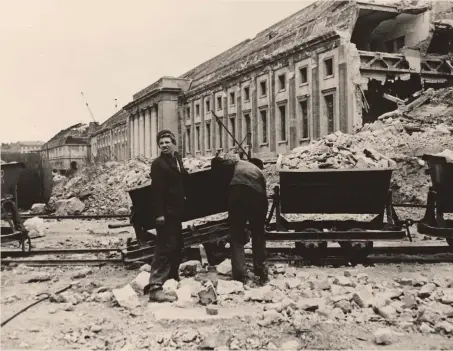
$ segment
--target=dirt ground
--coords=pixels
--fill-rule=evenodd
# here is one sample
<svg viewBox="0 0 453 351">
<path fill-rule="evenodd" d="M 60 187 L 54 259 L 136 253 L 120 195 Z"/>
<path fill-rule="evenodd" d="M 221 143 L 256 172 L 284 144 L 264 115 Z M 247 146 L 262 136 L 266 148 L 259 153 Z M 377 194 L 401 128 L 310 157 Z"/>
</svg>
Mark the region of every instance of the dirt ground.
<svg viewBox="0 0 453 351">
<path fill-rule="evenodd" d="M 40 298 L 39 294 L 55 292 L 77 281 L 75 285 L 63 294 L 71 298 L 64 303 L 47 300 L 32 307 L 1 328 L 1 349 L 65 350 L 70 349 L 128 350 L 141 349 L 215 349 L 221 350 L 256 349 L 351 349 L 446 350 L 453 349 L 453 330 L 448 330 L 453 323 L 453 304 L 446 300 L 453 289 L 453 264 L 424 265 L 379 265 L 374 267 L 330 268 L 313 267 L 297 268 L 286 266 L 274 267 L 271 281 L 273 297 L 246 301 L 243 293 L 227 293 L 215 306 L 219 311 L 217 316 L 206 315 L 206 307 L 196 303 L 183 307 L 149 303 L 147 297 L 138 292 L 140 305 L 134 308 L 120 307 L 110 292 L 132 282 L 141 271 L 127 270 L 123 266 L 85 267 L 30 267 L 22 265 L 14 267 L 1 267 L 1 322 Z M 46 236 L 32 240 L 35 248 L 62 248 L 115 246 L 122 247 L 132 232 L 130 228 L 108 229 L 107 224 L 116 221 L 46 221 Z M 393 296 L 391 305 L 396 307 L 396 313 L 388 318 L 375 314 L 371 316 L 351 302 L 350 297 L 337 299 L 333 309 L 326 312 L 321 308 L 305 308 L 302 304 L 325 297 L 329 299 L 336 294 L 351 294 L 364 288 L 374 289 L 376 297 L 399 288 L 401 294 L 396 300 Z M 275 291 L 279 290 L 298 306 L 272 315 L 276 297 Z M 419 319 L 425 305 L 437 309 L 435 319 Z M 376 345 L 376 334 L 380 329 L 384 330 L 389 340 L 387 345 Z M 401 306 L 407 296 L 415 296 L 416 304 L 408 310 Z M 229 279 L 213 272 L 208 278 L 213 281 Z M 434 286 L 426 296 L 420 291 L 430 285 Z M 295 280 L 297 284 L 286 288 L 281 286 Z M 203 280 L 203 273 L 195 275 L 195 280 Z M 245 294 L 257 290 L 245 287 Z M 346 276 L 354 284 L 342 282 Z M 321 287 L 327 281 L 328 287 Z"/>
</svg>

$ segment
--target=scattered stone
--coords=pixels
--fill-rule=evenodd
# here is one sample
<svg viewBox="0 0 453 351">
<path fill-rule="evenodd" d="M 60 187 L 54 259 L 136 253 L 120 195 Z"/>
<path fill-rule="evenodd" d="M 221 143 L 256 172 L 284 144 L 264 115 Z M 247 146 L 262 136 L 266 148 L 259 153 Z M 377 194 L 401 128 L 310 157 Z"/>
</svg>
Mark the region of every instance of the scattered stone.
<svg viewBox="0 0 453 351">
<path fill-rule="evenodd" d="M 230 275 L 232 271 L 231 261 L 230 259 L 226 259 L 216 267 L 217 274 L 218 273 L 224 275 Z"/>
<path fill-rule="evenodd" d="M 268 326 L 280 320 L 281 318 L 280 314 L 275 310 L 268 310 L 270 311 L 265 311 L 262 316 L 263 318 L 262 320 L 258 320 L 258 325 L 263 326 Z"/>
<path fill-rule="evenodd" d="M 107 291 L 97 293 L 94 297 L 94 300 L 97 302 L 108 302 L 112 300 L 113 296 L 113 295 L 111 292 Z"/>
<path fill-rule="evenodd" d="M 194 305 L 194 301 L 192 297 L 192 290 L 190 286 L 189 285 L 185 285 L 176 290 L 176 293 L 178 298 L 176 302 L 175 301 L 175 305 L 182 308 L 186 308 Z"/>
<path fill-rule="evenodd" d="M 363 289 L 360 290 L 353 294 L 352 299 L 359 307 L 364 308 L 371 307 L 373 303 L 373 298 L 372 294 L 367 291 L 369 290 Z"/>
<path fill-rule="evenodd" d="M 90 331 L 94 333 L 100 333 L 98 332 L 102 331 L 102 326 L 98 325 L 93 325 L 90 327 Z"/>
<path fill-rule="evenodd" d="M 139 271 L 144 272 L 151 272 L 151 265 L 149 264 L 143 264 L 139 269 Z"/>
<path fill-rule="evenodd" d="M 244 300 L 247 301 L 257 301 L 262 302 L 260 301 L 270 302 L 273 300 L 272 287 L 269 285 L 268 285 L 261 287 L 252 289 L 248 291 L 246 291 Z"/>
<path fill-rule="evenodd" d="M 144 288 L 149 284 L 150 274 L 149 272 L 143 271 L 137 275 L 137 276 L 130 284 L 133 289 L 138 293 L 142 293 L 144 292 Z"/>
<path fill-rule="evenodd" d="M 392 319 L 395 317 L 396 313 L 396 311 L 394 307 L 390 306 L 385 306 L 383 307 L 377 307 L 375 310 L 376 313 L 386 319 Z"/>
<path fill-rule="evenodd" d="M 65 199 L 57 200 L 55 203 L 55 209 L 56 207 L 55 215 L 60 216 L 78 214 L 82 213 L 85 207 L 84 203 L 77 198 L 73 197 L 69 199 Z"/>
<path fill-rule="evenodd" d="M 430 296 L 437 288 L 437 286 L 433 283 L 428 283 L 421 288 L 418 294 L 419 297 L 422 298 L 426 298 Z"/>
<path fill-rule="evenodd" d="M 74 273 L 72 276 L 73 279 L 78 279 L 85 278 L 87 275 L 92 274 L 92 270 L 89 268 L 84 268 Z"/>
<path fill-rule="evenodd" d="M 163 289 L 166 290 L 176 291 L 179 283 L 174 279 L 170 279 L 166 281 L 163 286 Z"/>
<path fill-rule="evenodd" d="M 323 290 L 330 290 L 331 288 L 331 284 L 329 280 L 327 279 L 323 280 L 318 283 L 318 289 Z"/>
<path fill-rule="evenodd" d="M 191 260 L 185 262 L 180 265 L 180 271 L 182 276 L 191 277 L 195 276 L 198 273 L 202 270 L 202 266 L 200 261 L 195 260 Z"/>
<path fill-rule="evenodd" d="M 42 282 L 53 280 L 54 276 L 44 272 L 39 272 L 37 273 L 36 273 L 25 282 L 29 283 Z"/>
<path fill-rule="evenodd" d="M 351 272 L 346 270 L 345 272 L 344 270 L 344 276 L 350 278 L 348 277 L 352 277 L 352 276 Z"/>
<path fill-rule="evenodd" d="M 453 324 L 450 323 L 446 321 L 437 322 L 434 328 L 436 332 L 442 332 L 446 334 L 452 334 L 453 332 Z"/>
<path fill-rule="evenodd" d="M 434 330 L 432 327 L 430 327 L 428 323 L 423 322 L 423 323 L 420 324 L 419 329 L 420 332 L 425 334 L 429 334 L 435 331 Z"/>
<path fill-rule="evenodd" d="M 128 284 L 122 288 L 117 289 L 113 289 L 112 293 L 114 294 L 115 299 L 121 307 L 126 307 L 124 308 L 132 309 L 137 307 L 140 306 L 140 302 L 137 295 L 133 289 L 130 284 Z"/>
<path fill-rule="evenodd" d="M 364 282 L 368 280 L 368 274 L 364 273 L 359 273 L 357 276 L 357 280 L 362 281 L 360 282 Z"/>
<path fill-rule="evenodd" d="M 19 346 L 21 348 L 29 348 L 29 345 L 25 342 L 21 342 Z"/>
<path fill-rule="evenodd" d="M 343 312 L 344 314 L 349 313 L 352 311 L 352 307 L 351 303 L 347 300 L 340 300 L 335 304 L 335 308 L 336 307 L 340 308 Z"/>
<path fill-rule="evenodd" d="M 410 309 L 417 306 L 417 302 L 414 296 L 410 295 L 405 295 L 402 299 L 402 303 L 403 303 L 402 307 Z"/>
<path fill-rule="evenodd" d="M 64 303 L 68 302 L 64 295 L 58 294 L 51 294 L 49 297 L 49 301 L 55 303 Z"/>
<path fill-rule="evenodd" d="M 344 313 L 341 308 L 335 307 L 330 314 L 330 317 L 339 320 L 343 320 L 345 317 Z"/>
<path fill-rule="evenodd" d="M 70 303 L 66 303 L 63 307 L 64 310 L 67 311 L 74 311 L 74 305 Z"/>
<path fill-rule="evenodd" d="M 25 228 L 28 232 L 29 237 L 32 239 L 38 237 L 45 236 L 45 230 L 46 228 L 43 219 L 38 217 L 32 217 L 32 218 L 25 220 L 23 224 Z"/>
<path fill-rule="evenodd" d="M 348 278 L 344 276 L 339 276 L 335 278 L 334 283 L 334 284 L 346 287 L 355 287 L 355 283 L 354 283 Z"/>
<path fill-rule="evenodd" d="M 187 279 L 182 279 L 179 283 L 179 288 L 181 288 L 187 286 L 190 288 L 192 297 L 198 297 L 198 293 L 203 289 L 202 283 L 201 282 L 196 280 L 193 278 L 185 278 Z"/>
<path fill-rule="evenodd" d="M 228 281 L 220 279 L 218 280 L 217 289 L 217 294 L 220 295 L 226 295 L 236 293 L 240 293 L 244 292 L 244 286 L 242 282 L 236 281 L 234 280 Z"/>
<path fill-rule="evenodd" d="M 320 305 L 324 305 L 326 301 L 322 298 L 302 298 L 297 301 L 297 306 L 300 310 L 313 311 L 314 311 L 319 308 Z"/>
<path fill-rule="evenodd" d="M 420 323 L 425 322 L 434 325 L 438 322 L 440 321 L 441 317 L 440 313 L 437 311 L 427 307 L 422 308 L 424 309 L 419 310 L 419 314 L 417 318 L 417 322 Z"/>
<path fill-rule="evenodd" d="M 380 328 L 373 333 L 374 338 L 374 342 L 378 345 L 388 345 L 392 343 L 393 341 L 393 335 L 392 331 L 388 328 Z"/>
<path fill-rule="evenodd" d="M 287 337 L 283 339 L 278 343 L 277 343 L 279 351 L 280 350 L 291 351 L 295 351 L 300 349 L 302 347 L 302 343 L 301 342 L 298 338 L 292 337 Z"/>
<path fill-rule="evenodd" d="M 206 313 L 209 315 L 218 315 L 218 309 L 214 307 L 208 307 L 210 306 L 206 307 Z"/>
<path fill-rule="evenodd" d="M 205 306 L 217 303 L 217 295 L 214 286 L 209 282 L 198 294 L 199 298 L 199 302 L 200 304 Z"/>
<path fill-rule="evenodd" d="M 441 298 L 441 302 L 448 305 L 448 304 L 453 305 L 453 289 L 449 288 L 450 289 L 444 289 L 443 291 L 443 295 Z"/>
</svg>

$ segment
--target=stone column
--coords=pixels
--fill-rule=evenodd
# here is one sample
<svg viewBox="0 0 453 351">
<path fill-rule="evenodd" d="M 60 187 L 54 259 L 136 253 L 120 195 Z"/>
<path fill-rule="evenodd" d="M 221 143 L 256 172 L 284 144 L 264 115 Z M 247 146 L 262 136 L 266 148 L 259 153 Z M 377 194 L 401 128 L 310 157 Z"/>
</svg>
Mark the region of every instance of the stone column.
<svg viewBox="0 0 453 351">
<path fill-rule="evenodd" d="M 141 110 L 139 112 L 139 154 L 142 156 L 146 155 L 145 154 L 145 127 L 144 116 L 144 112 L 145 111 Z"/>
<path fill-rule="evenodd" d="M 151 132 L 150 138 L 151 142 L 151 156 L 153 157 L 157 157 L 158 155 L 158 148 L 156 138 L 158 121 L 157 118 L 157 110 L 156 105 L 151 106 L 151 111 L 150 120 L 151 124 L 150 128 Z"/>
<path fill-rule="evenodd" d="M 133 148 L 132 147 L 132 142 L 131 144 L 133 137 L 132 139 L 133 134 L 132 125 L 132 116 L 129 115 L 128 119 L 127 132 L 128 138 L 127 136 L 128 142 L 127 141 L 128 149 L 128 153 L 127 157 L 130 158 L 132 158 L 133 157 L 132 152 Z"/>
<path fill-rule="evenodd" d="M 139 116 L 139 112 L 138 112 L 134 114 L 134 153 L 135 157 L 138 157 L 139 155 Z"/>
<path fill-rule="evenodd" d="M 150 125 L 151 120 L 150 111 L 148 107 L 147 107 L 144 112 L 145 112 L 144 118 L 145 118 L 144 122 L 145 134 L 145 157 L 150 158 L 151 156 L 151 129 L 150 130 L 151 124 Z"/>
</svg>

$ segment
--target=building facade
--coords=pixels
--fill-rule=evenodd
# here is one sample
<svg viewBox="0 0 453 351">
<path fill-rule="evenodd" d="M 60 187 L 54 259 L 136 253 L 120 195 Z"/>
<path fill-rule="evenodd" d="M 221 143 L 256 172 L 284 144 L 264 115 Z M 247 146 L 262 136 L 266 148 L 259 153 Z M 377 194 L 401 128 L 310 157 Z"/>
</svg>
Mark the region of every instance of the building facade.
<svg viewBox="0 0 453 351">
<path fill-rule="evenodd" d="M 2 143 L 1 148 L 2 146 L 2 152 L 8 153 L 9 152 L 20 153 L 24 153 L 39 152 L 44 142 L 36 141 L 18 141 L 20 142 L 12 143 L 5 143 L 7 144 Z"/>
<path fill-rule="evenodd" d="M 102 124 L 101 124 L 99 129 L 91 135 L 91 161 L 94 162 L 99 161 L 103 162 L 110 161 L 123 161 L 129 159 L 130 155 L 128 143 L 128 123 L 129 115 L 127 111 L 122 109 L 108 119 Z"/>
<path fill-rule="evenodd" d="M 453 13 L 450 2 L 435 1 L 432 5 L 380 5 L 367 2 L 320 0 L 259 33 L 252 39 L 246 40 L 177 78 L 165 77 L 135 95 L 133 101 L 124 108 L 130 113 L 128 124 L 131 157 L 142 155 L 149 157 L 158 156 L 154 138 L 157 130 L 168 128 L 178 134 L 179 146 L 185 156 L 210 156 L 219 151 L 226 152 L 237 147 L 229 133 L 223 128 L 222 123 L 243 147 L 264 158 L 289 151 L 312 140 L 337 131 L 350 133 L 363 123 L 373 121 L 380 115 L 397 107 L 395 100 L 386 99 L 387 94 L 402 101 L 418 90 L 452 84 L 453 68 L 450 55 L 453 50 L 453 29 L 451 22 L 439 19 L 439 14 Z M 434 11 L 441 6 L 443 11 Z"/>
</svg>

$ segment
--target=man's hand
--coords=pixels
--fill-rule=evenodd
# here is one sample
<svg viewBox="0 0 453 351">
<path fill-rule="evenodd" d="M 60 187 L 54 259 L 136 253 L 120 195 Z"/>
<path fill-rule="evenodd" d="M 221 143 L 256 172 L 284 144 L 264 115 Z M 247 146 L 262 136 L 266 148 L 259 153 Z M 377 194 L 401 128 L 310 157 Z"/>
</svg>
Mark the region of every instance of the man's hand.
<svg viewBox="0 0 453 351">
<path fill-rule="evenodd" d="M 161 217 L 157 217 L 156 220 L 156 225 L 161 226 L 163 226 L 165 222 L 165 220 L 164 216 L 159 216 Z"/>
</svg>

